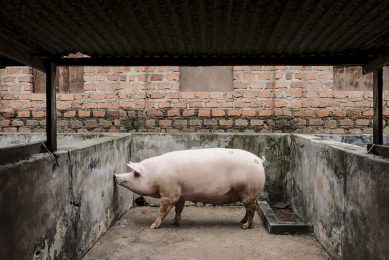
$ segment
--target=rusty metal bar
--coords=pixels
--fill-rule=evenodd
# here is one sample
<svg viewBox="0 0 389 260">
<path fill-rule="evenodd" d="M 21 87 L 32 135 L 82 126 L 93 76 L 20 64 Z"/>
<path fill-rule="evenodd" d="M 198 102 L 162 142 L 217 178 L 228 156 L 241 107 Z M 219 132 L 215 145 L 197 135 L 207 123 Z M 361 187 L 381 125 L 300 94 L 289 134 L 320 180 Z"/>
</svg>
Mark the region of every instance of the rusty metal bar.
<svg viewBox="0 0 389 260">
<path fill-rule="evenodd" d="M 56 84 L 55 86 L 56 78 L 56 65 L 52 62 L 47 62 L 46 67 L 45 65 L 46 71 L 46 128 L 47 138 L 46 145 L 50 152 L 55 152 L 57 149 L 57 137 L 56 114 Z"/>
<path fill-rule="evenodd" d="M 374 109 L 373 124 L 373 144 L 378 145 L 382 145 L 383 143 L 383 122 L 382 124 L 383 118 L 383 69 L 381 68 L 373 72 L 373 83 L 374 87 L 373 92 L 373 105 Z"/>
</svg>

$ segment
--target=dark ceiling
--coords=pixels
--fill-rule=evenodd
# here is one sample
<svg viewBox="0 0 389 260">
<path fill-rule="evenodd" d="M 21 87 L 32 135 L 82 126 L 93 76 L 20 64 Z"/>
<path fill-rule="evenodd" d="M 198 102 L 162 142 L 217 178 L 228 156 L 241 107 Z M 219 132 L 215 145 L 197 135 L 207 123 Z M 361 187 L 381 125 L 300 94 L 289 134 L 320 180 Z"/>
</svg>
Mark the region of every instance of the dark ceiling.
<svg viewBox="0 0 389 260">
<path fill-rule="evenodd" d="M 149 0 L 75 0 L 25 0 L 12 1 L 0 0 L 0 54 L 8 59 L 0 59 L 3 63 L 12 64 L 11 59 L 21 63 L 38 67 L 42 58 L 56 59 L 72 53 L 80 52 L 97 59 L 92 62 L 115 63 L 115 59 L 127 63 L 146 63 L 147 58 L 151 63 L 170 65 L 191 63 L 222 64 L 256 63 L 269 65 L 282 63 L 289 64 L 351 64 L 384 66 L 389 59 L 389 0 L 374 1 L 360 0 L 288 0 L 279 1 L 273 0 Z"/>
</svg>

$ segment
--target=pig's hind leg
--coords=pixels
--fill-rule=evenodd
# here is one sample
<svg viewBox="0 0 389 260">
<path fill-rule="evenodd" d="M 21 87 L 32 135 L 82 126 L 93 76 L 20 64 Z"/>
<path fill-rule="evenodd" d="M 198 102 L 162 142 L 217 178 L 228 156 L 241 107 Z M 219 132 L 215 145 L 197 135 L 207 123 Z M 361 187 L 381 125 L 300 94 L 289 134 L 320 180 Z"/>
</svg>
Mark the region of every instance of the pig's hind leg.
<svg viewBox="0 0 389 260">
<path fill-rule="evenodd" d="M 152 229 L 158 229 L 161 224 L 163 220 L 168 214 L 172 208 L 174 204 L 166 197 L 161 197 L 160 202 L 160 211 L 158 216 L 154 222 L 150 227 Z"/>
<path fill-rule="evenodd" d="M 178 201 L 175 205 L 175 216 L 172 222 L 170 223 L 173 225 L 178 225 L 180 221 L 181 217 L 181 214 L 183 210 L 185 204 L 185 200 L 182 200 L 182 199 Z"/>
<path fill-rule="evenodd" d="M 246 213 L 244 217 L 242 218 L 241 223 L 242 223 L 241 228 L 243 229 L 247 229 L 252 227 L 254 214 L 255 214 L 255 200 L 246 200 L 248 201 L 243 201 L 243 204 L 246 210 Z"/>
</svg>

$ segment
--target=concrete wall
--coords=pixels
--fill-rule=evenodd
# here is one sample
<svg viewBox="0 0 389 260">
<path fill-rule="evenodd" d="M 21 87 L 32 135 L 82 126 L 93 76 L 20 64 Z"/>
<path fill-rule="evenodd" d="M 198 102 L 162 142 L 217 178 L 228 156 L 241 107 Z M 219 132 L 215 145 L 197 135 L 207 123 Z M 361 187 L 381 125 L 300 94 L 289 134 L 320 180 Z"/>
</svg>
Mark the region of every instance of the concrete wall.
<svg viewBox="0 0 389 260">
<path fill-rule="evenodd" d="M 51 154 L 36 154 L 26 160 L 0 166 L 0 259 L 39 259 L 54 258 L 76 259 L 84 254 L 110 226 L 118 216 L 132 205 L 133 195 L 123 188 L 113 184 L 112 174 L 128 171 L 123 163 L 130 160 L 135 162 L 170 151 L 193 148 L 218 147 L 241 148 L 261 156 L 265 155 L 268 161 L 265 165 L 266 173 L 266 182 L 265 189 L 271 201 L 289 201 L 296 213 L 304 220 L 313 223 L 315 235 L 331 255 L 339 259 L 385 259 L 389 253 L 387 245 L 389 229 L 389 208 L 387 202 L 389 195 L 389 160 L 366 154 L 366 148 L 322 138 L 317 136 L 278 134 L 150 134 L 136 133 L 132 135 L 124 134 L 107 135 L 94 139 L 88 139 L 74 143 L 61 144 L 56 160 Z"/>
<path fill-rule="evenodd" d="M 314 224 L 314 232 L 316 236 L 330 254 L 338 259 L 385 259 L 389 254 L 389 248 L 387 247 L 389 226 L 389 209 L 387 201 L 389 197 L 389 160 L 367 154 L 365 148 L 312 136 L 292 135 L 290 168 L 286 178 L 287 190 L 287 195 L 294 210 L 301 218 Z"/>
<path fill-rule="evenodd" d="M 119 189 L 113 183 L 112 174 L 123 172 L 124 166 L 123 162 L 129 160 L 129 145 L 131 137 L 127 135 L 115 136 L 92 139 L 59 147 L 60 151 L 55 154 L 56 159 L 50 154 L 36 154 L 25 160 L 0 166 L 0 259 L 77 259 L 84 254 L 113 223 L 120 215 L 132 205 L 132 194 L 124 189 Z"/>
</svg>

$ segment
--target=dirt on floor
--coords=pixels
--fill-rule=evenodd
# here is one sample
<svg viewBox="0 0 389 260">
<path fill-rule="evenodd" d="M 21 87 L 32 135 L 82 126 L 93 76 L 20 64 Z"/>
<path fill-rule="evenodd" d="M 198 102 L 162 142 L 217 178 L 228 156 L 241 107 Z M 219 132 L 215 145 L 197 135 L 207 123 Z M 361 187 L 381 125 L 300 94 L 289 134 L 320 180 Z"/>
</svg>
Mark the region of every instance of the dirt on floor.
<svg viewBox="0 0 389 260">
<path fill-rule="evenodd" d="M 320 259 L 330 259 L 313 235 L 276 235 L 268 234 L 256 212 L 253 229 L 241 230 L 239 221 L 244 214 L 244 207 L 202 207 L 188 206 L 183 209 L 181 225 L 172 227 L 169 223 L 174 217 L 174 208 L 158 230 L 153 230 L 149 228 L 158 213 L 158 207 L 139 207 L 129 210 L 96 244 L 83 259 L 85 260 L 106 259 L 124 260 L 129 259 L 210 259 L 214 260 L 241 259 L 305 259 L 309 260 Z"/>
</svg>

